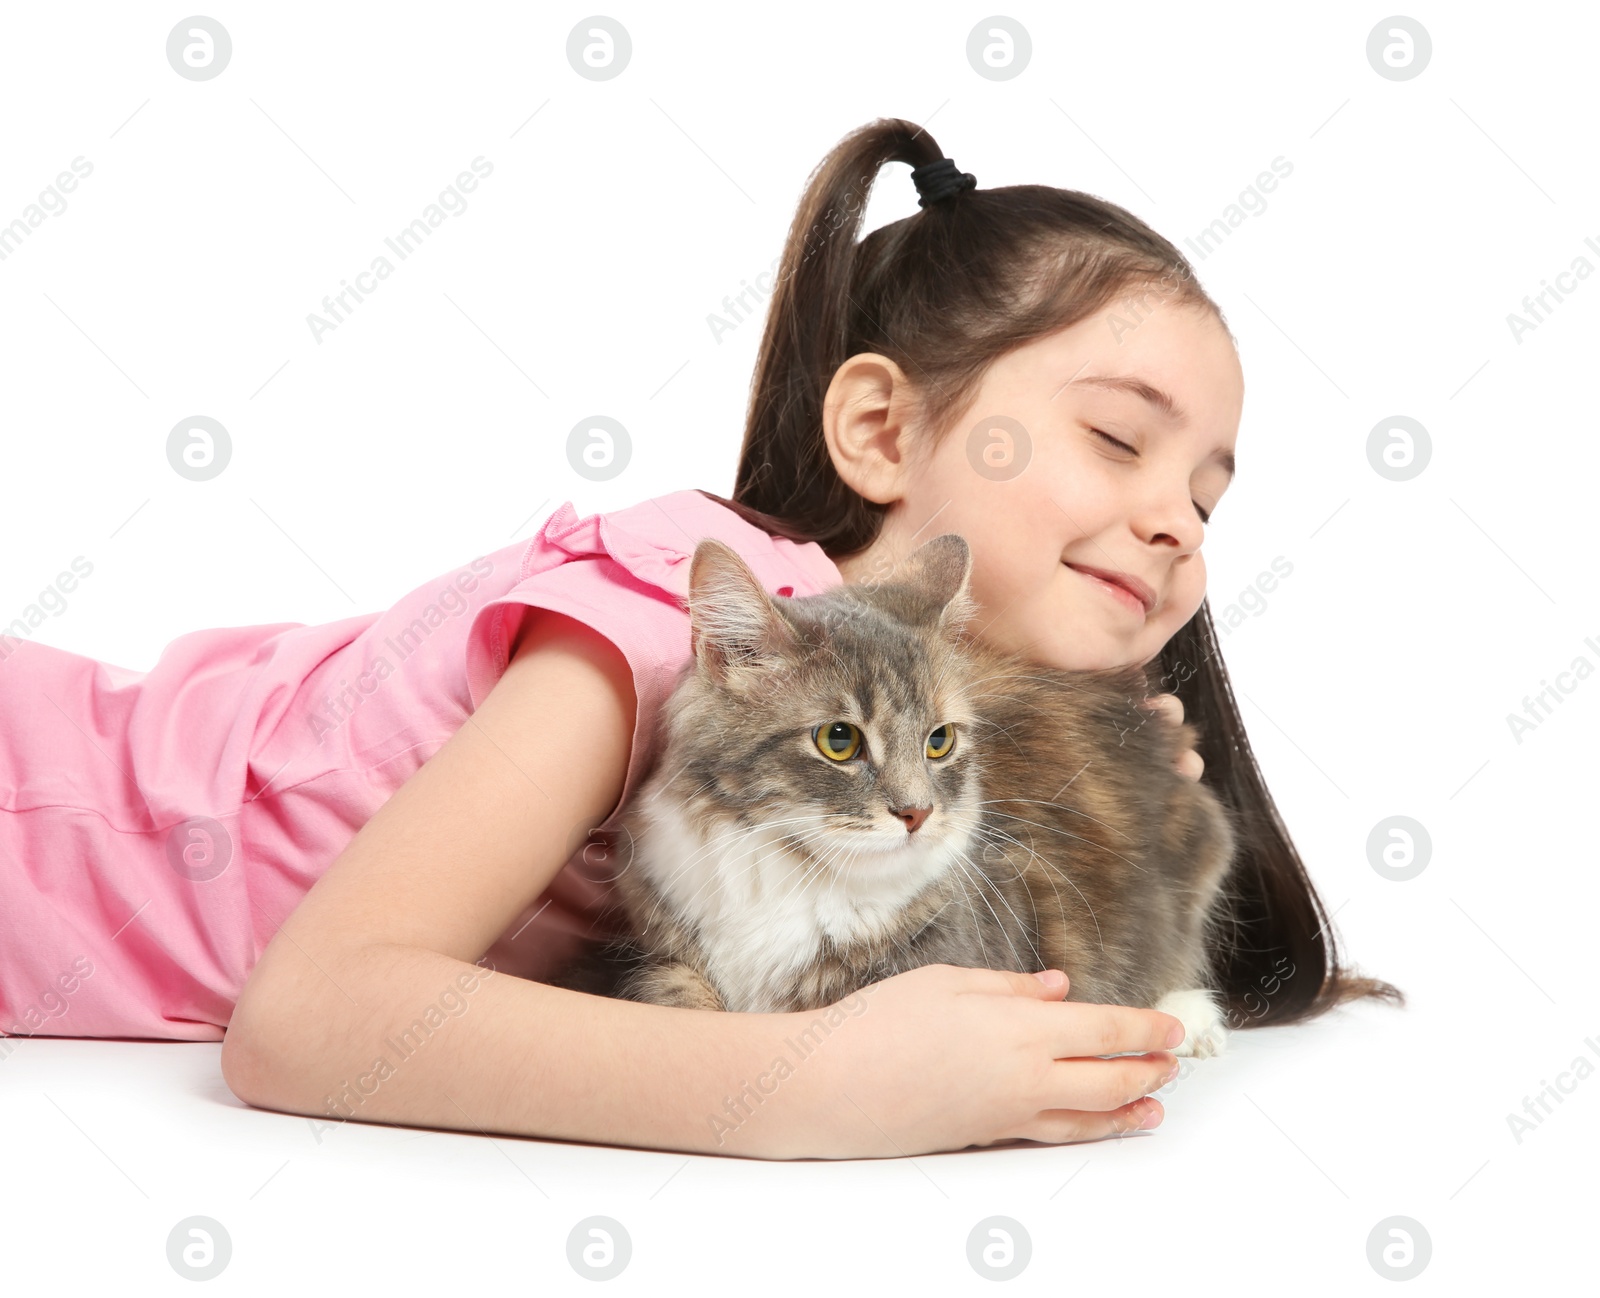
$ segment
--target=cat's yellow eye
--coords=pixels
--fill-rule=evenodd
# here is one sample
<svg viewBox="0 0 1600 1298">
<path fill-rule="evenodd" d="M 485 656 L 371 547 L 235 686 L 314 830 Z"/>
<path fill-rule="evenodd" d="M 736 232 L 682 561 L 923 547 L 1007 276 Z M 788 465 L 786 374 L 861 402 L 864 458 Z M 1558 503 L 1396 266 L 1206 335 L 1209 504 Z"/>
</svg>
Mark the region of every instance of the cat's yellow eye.
<svg viewBox="0 0 1600 1298">
<path fill-rule="evenodd" d="M 926 756 L 936 759 L 944 757 L 952 750 L 955 738 L 955 730 L 953 724 L 947 723 L 935 729 L 928 738 L 926 749 Z"/>
<path fill-rule="evenodd" d="M 819 751 L 832 760 L 843 762 L 855 756 L 861 745 L 861 734 L 857 726 L 844 722 L 834 722 L 817 726 L 813 732 L 813 739 Z"/>
</svg>

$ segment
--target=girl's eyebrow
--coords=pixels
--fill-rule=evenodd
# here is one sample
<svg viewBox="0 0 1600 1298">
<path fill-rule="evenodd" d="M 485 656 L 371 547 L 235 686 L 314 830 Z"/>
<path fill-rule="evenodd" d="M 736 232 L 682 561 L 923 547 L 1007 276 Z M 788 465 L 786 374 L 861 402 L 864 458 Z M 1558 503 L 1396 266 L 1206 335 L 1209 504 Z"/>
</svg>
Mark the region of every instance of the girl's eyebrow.
<svg viewBox="0 0 1600 1298">
<path fill-rule="evenodd" d="M 1069 380 L 1069 384 L 1086 385 L 1129 393 L 1139 397 L 1155 407 L 1168 419 L 1175 424 L 1182 425 L 1187 419 L 1187 414 L 1167 392 L 1136 376 L 1128 375 L 1088 375 Z"/>
<path fill-rule="evenodd" d="M 1069 380 L 1069 384 L 1086 385 L 1135 395 L 1154 407 L 1168 420 L 1176 426 L 1181 426 L 1187 421 L 1187 414 L 1166 391 L 1137 376 L 1131 375 L 1088 375 Z M 1236 462 L 1232 452 L 1220 447 L 1209 457 L 1216 460 L 1232 479 L 1235 475 Z"/>
</svg>

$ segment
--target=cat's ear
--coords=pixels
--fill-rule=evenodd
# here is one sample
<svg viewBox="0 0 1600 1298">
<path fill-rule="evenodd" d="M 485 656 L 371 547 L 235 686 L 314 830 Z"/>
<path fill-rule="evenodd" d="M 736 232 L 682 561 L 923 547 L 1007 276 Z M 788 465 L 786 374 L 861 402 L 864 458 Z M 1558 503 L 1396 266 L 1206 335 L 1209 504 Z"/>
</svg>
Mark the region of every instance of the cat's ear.
<svg viewBox="0 0 1600 1298">
<path fill-rule="evenodd" d="M 937 615 L 937 624 L 942 631 L 953 632 L 965 625 L 977 611 L 977 605 L 970 593 L 971 551 L 966 541 L 958 534 L 950 533 L 936 537 L 920 546 L 902 561 L 894 571 L 894 580 L 921 588 Z"/>
<path fill-rule="evenodd" d="M 717 682 L 724 683 L 740 672 L 774 668 L 799 649 L 795 632 L 736 550 L 714 538 L 703 539 L 697 546 L 690 566 L 689 595 L 692 647 L 695 656 Z"/>
</svg>

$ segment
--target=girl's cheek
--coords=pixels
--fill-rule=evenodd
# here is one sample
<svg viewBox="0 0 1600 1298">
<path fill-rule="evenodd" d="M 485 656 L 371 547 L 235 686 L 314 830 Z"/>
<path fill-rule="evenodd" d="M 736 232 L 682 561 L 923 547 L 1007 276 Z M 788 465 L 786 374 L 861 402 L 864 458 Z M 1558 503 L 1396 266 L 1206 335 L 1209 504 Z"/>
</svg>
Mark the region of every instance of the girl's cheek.
<svg viewBox="0 0 1600 1298">
<path fill-rule="evenodd" d="M 1193 617 L 1205 597 L 1205 575 L 1203 567 L 1198 567 L 1198 554 L 1194 561 L 1186 565 L 1182 576 L 1175 580 L 1170 588 L 1166 604 L 1157 614 L 1163 636 L 1169 638 Z"/>
</svg>

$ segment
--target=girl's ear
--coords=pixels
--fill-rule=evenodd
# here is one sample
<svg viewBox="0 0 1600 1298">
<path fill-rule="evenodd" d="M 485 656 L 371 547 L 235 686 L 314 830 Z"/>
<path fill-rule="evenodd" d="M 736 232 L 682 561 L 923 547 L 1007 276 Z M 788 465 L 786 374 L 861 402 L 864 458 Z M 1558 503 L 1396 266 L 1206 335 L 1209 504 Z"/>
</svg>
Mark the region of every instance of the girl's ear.
<svg viewBox="0 0 1600 1298">
<path fill-rule="evenodd" d="M 690 566 L 689 593 L 692 650 L 698 661 L 715 681 L 722 685 L 746 673 L 775 668 L 798 649 L 796 634 L 736 550 L 714 538 L 705 538 L 697 546 Z"/>
<path fill-rule="evenodd" d="M 919 546 L 894 569 L 894 580 L 920 588 L 938 614 L 937 621 L 940 630 L 953 633 L 966 624 L 977 611 L 977 604 L 970 594 L 971 550 L 960 534 L 948 533 L 937 537 Z"/>
</svg>

